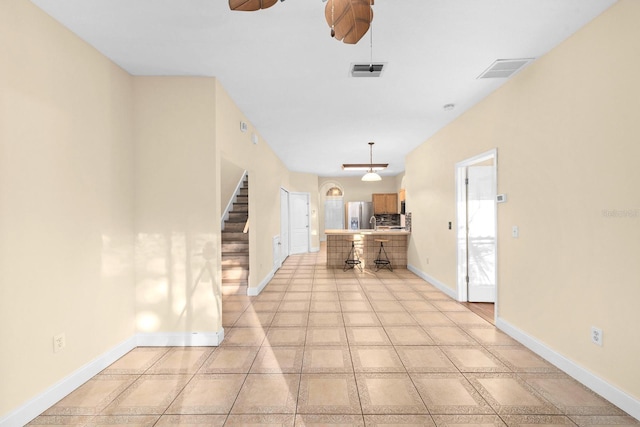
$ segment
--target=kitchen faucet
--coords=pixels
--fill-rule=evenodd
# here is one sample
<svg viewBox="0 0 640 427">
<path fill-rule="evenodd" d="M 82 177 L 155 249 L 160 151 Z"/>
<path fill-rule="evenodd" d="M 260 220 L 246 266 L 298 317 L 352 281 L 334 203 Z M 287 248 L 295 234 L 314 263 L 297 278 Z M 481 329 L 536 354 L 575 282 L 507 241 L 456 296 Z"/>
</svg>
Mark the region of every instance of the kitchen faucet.
<svg viewBox="0 0 640 427">
<path fill-rule="evenodd" d="M 375 216 L 371 216 L 370 220 L 369 222 L 374 224 L 374 231 L 377 231 L 377 220 Z"/>
</svg>

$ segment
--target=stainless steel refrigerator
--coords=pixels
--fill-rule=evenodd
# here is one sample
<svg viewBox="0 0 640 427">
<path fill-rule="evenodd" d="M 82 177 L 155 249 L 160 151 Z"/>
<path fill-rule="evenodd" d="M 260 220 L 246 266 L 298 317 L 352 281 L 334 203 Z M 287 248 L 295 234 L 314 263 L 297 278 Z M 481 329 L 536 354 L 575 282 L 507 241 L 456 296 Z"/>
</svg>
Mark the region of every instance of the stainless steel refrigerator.
<svg viewBox="0 0 640 427">
<path fill-rule="evenodd" d="M 373 215 L 373 202 L 348 202 L 346 208 L 346 222 L 347 228 L 351 230 L 366 229 L 372 229 L 373 225 L 370 221 L 370 219 Z"/>
</svg>

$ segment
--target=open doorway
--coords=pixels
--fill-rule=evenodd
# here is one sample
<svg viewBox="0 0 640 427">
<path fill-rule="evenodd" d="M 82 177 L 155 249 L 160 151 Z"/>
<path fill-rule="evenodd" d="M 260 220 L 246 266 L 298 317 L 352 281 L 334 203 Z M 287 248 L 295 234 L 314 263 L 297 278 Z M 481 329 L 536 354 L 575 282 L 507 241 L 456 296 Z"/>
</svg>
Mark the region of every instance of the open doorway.
<svg viewBox="0 0 640 427">
<path fill-rule="evenodd" d="M 497 150 L 494 149 L 456 164 L 457 211 L 458 295 L 459 301 L 484 304 L 483 311 L 487 311 L 487 304 L 495 304 L 497 300 L 497 219 L 496 204 L 497 182 Z"/>
</svg>

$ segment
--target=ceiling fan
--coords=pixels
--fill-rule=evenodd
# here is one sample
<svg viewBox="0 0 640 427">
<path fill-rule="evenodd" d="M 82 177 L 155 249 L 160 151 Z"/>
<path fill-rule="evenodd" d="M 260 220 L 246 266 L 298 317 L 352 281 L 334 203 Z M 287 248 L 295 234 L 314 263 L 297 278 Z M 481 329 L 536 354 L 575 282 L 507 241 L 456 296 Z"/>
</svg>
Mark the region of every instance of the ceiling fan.
<svg viewBox="0 0 640 427">
<path fill-rule="evenodd" d="M 328 24 L 331 29 L 331 36 L 348 44 L 356 44 L 368 31 L 373 18 L 373 14 L 372 7 L 375 0 L 322 0 L 327 2 L 325 9 L 325 17 Z M 269 8 L 276 4 L 279 0 L 229 0 L 229 6 L 231 10 L 238 11 L 255 11 Z"/>
</svg>

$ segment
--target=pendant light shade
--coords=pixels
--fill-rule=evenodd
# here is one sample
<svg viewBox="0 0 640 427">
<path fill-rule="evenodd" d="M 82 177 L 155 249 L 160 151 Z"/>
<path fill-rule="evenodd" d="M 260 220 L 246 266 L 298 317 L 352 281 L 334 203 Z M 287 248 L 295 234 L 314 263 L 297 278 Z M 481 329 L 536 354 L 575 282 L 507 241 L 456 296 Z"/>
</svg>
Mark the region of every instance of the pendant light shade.
<svg viewBox="0 0 640 427">
<path fill-rule="evenodd" d="M 374 144 L 374 142 L 369 142 L 370 150 L 370 167 L 368 172 L 363 176 L 361 180 L 366 182 L 381 181 L 382 178 L 373 170 L 372 153 L 372 148 Z"/>
<path fill-rule="evenodd" d="M 382 178 L 377 173 L 373 172 L 369 172 L 363 176 L 361 180 L 363 181 L 370 182 L 377 181 L 381 181 Z"/>
</svg>

